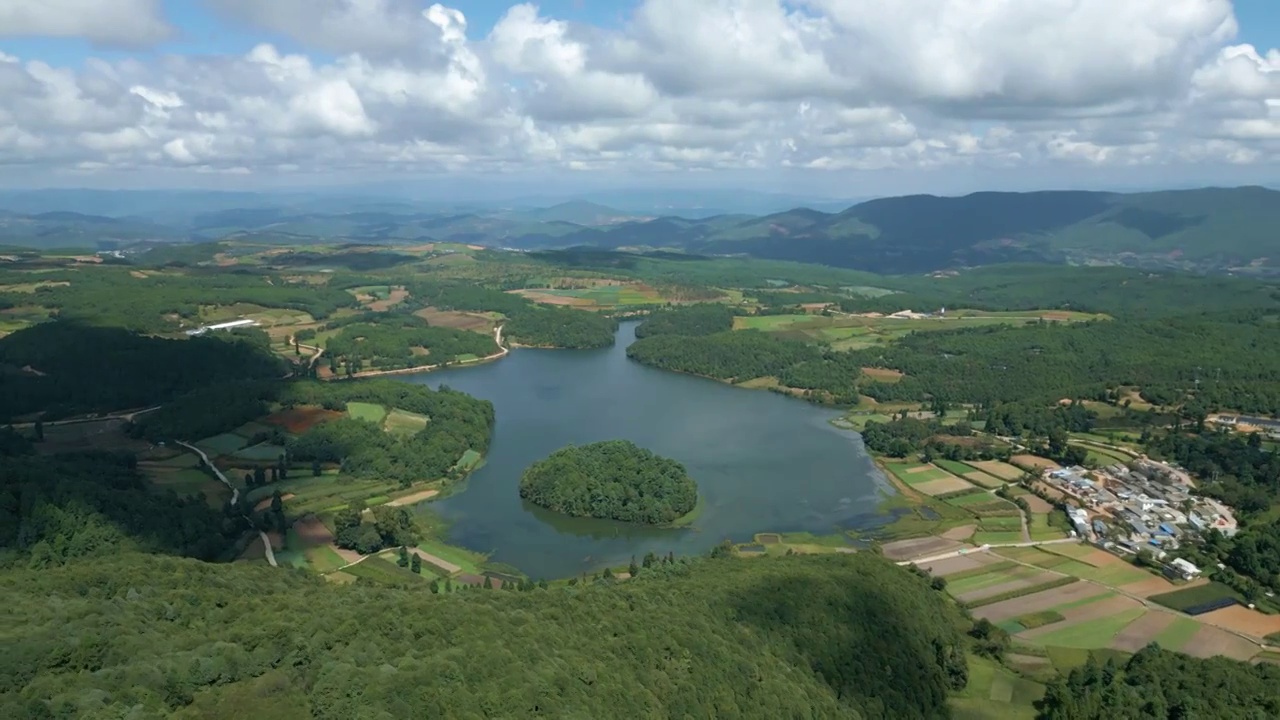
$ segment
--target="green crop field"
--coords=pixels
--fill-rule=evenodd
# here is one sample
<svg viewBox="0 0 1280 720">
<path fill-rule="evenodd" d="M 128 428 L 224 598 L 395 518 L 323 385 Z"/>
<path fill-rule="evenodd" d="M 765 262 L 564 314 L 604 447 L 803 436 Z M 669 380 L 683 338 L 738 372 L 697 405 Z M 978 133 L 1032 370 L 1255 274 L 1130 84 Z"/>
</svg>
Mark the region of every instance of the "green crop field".
<svg viewBox="0 0 1280 720">
<path fill-rule="evenodd" d="M 1105 585 L 1120 586 L 1140 581 L 1152 577 L 1145 571 L 1128 565 L 1110 565 L 1099 568 L 1080 561 L 1070 560 L 1053 567 L 1055 571 L 1067 574 L 1087 580 L 1091 580 Z M 1159 601 L 1153 596 L 1152 600 Z"/>
<path fill-rule="evenodd" d="M 380 425 L 387 414 L 386 408 L 377 404 L 362 402 L 347 402 L 347 412 L 350 417 L 357 419 L 365 420 Z"/>
<path fill-rule="evenodd" d="M 949 579 L 946 588 L 947 592 L 955 596 L 1017 580 L 1029 580 L 1041 576 L 1043 572 L 1039 569 L 1016 565 L 1003 569 L 974 576 L 966 577 L 954 581 Z"/>
<path fill-rule="evenodd" d="M 212 456 L 231 454 L 245 446 L 246 442 L 245 438 L 229 433 L 225 433 L 208 438 L 203 439 L 193 444 Z"/>
<path fill-rule="evenodd" d="M 1020 531 L 978 531 L 969 540 L 980 545 L 985 544 L 1005 544 L 1022 542 L 1023 539 Z"/>
<path fill-rule="evenodd" d="M 934 464 L 943 469 L 951 473 L 959 476 L 963 476 L 967 473 L 975 472 L 975 468 L 961 462 L 943 459 L 941 460 L 935 460 Z"/>
<path fill-rule="evenodd" d="M 1195 607 L 1212 603 L 1228 598 L 1232 598 L 1238 601 L 1243 601 L 1242 597 L 1227 585 L 1215 582 L 1152 596 L 1150 600 L 1166 607 L 1182 612 Z"/>
<path fill-rule="evenodd" d="M 393 409 L 387 415 L 384 422 L 384 429 L 392 433 L 414 434 L 425 428 L 430 420 L 427 416 L 398 409 Z"/>
<path fill-rule="evenodd" d="M 969 506 L 990 504 L 995 497 L 988 492 L 976 489 L 966 493 L 945 498 L 945 501 L 954 506 L 968 508 Z"/>
<path fill-rule="evenodd" d="M 243 448 L 232 453 L 233 457 L 246 460 L 257 461 L 275 461 L 285 453 L 285 447 L 268 443 L 261 443 L 261 444 L 249 447 Z"/>
<path fill-rule="evenodd" d="M 1046 540 L 1058 539 L 1066 537 L 1066 533 L 1049 525 L 1048 513 L 1030 513 L 1029 531 L 1033 540 L 1039 541 Z"/>
<path fill-rule="evenodd" d="M 306 549 L 304 553 L 310 567 L 317 572 L 322 573 L 330 572 L 346 565 L 346 561 L 330 547 L 325 545 Z"/>
<path fill-rule="evenodd" d="M 1139 607 L 1125 610 L 1113 615 L 1063 627 L 1049 632 L 1036 639 L 1046 645 L 1083 649 L 1105 648 L 1109 646 L 1120 632 L 1132 622 L 1147 612 L 1145 608 Z"/>
<path fill-rule="evenodd" d="M 459 566 L 464 573 L 480 574 L 487 559 L 485 555 L 447 544 L 432 537 L 426 537 L 417 544 L 418 550 Z"/>
<path fill-rule="evenodd" d="M 1178 617 L 1158 634 L 1155 640 L 1162 648 L 1179 652 L 1199 631 L 1204 626 L 1200 623 L 1184 617 Z"/>
<path fill-rule="evenodd" d="M 1033 703 L 1044 695 L 1044 686 L 1018 675 L 997 662 L 984 657 L 969 655 L 968 660 L 969 677 L 966 687 L 951 700 L 952 717 L 958 720 L 1030 720 L 1037 716 Z"/>
</svg>

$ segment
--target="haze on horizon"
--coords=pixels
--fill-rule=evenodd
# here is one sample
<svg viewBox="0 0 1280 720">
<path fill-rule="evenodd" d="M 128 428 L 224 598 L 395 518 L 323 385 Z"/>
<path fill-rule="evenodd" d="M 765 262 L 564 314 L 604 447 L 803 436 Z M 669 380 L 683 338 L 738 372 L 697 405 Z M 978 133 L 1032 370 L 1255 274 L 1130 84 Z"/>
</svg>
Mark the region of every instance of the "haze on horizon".
<svg viewBox="0 0 1280 720">
<path fill-rule="evenodd" d="M 239 190 L 408 185 L 430 192 L 562 195 L 612 188 L 739 188 L 837 199 L 906 193 L 1063 188 L 1116 189 L 1276 183 L 1280 178 L 1280 8 L 1271 0 L 903 0 L 888 5 L 874 0 L 550 0 L 541 4 L 483 0 L 438 4 L 407 0 L 4 0 L 0 7 L 0 187 L 202 188 Z"/>
</svg>

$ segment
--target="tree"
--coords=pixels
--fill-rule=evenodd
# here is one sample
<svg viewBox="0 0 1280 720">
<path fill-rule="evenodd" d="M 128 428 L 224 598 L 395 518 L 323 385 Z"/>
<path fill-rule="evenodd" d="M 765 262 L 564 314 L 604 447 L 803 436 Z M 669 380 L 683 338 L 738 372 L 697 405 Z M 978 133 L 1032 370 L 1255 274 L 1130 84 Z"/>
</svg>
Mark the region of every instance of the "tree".
<svg viewBox="0 0 1280 720">
<path fill-rule="evenodd" d="M 282 496 L 278 488 L 273 492 L 270 506 L 273 513 L 279 514 L 283 512 L 283 503 Z"/>
<path fill-rule="evenodd" d="M 34 434 L 37 442 L 43 442 L 44 438 L 44 429 L 43 420 L 37 419 L 34 424 Z"/>
<path fill-rule="evenodd" d="M 253 472 L 254 474 L 255 485 L 260 486 L 266 484 L 266 480 L 267 476 L 264 468 L 260 466 L 255 468 Z"/>
<path fill-rule="evenodd" d="M 253 473 L 246 473 L 244 477 L 244 486 L 247 488 L 252 488 L 256 485 Z"/>
<path fill-rule="evenodd" d="M 651 551 L 645 554 L 643 560 L 643 567 L 648 568 L 652 567 L 657 562 L 657 558 L 655 554 Z"/>
<path fill-rule="evenodd" d="M 638 566 L 634 555 L 632 555 L 628 570 L 630 576 L 635 577 L 639 572 L 639 566 Z"/>
<path fill-rule="evenodd" d="M 409 555 L 406 546 L 400 546 L 398 554 L 399 555 L 397 564 L 401 567 L 407 567 L 410 563 Z"/>
<path fill-rule="evenodd" d="M 422 566 L 422 560 L 420 556 L 416 551 L 412 555 L 410 568 L 413 573 L 417 574 L 421 574 Z"/>
<path fill-rule="evenodd" d="M 493 585 L 492 578 L 486 575 L 484 579 L 483 586 L 486 589 L 492 589 Z"/>
</svg>

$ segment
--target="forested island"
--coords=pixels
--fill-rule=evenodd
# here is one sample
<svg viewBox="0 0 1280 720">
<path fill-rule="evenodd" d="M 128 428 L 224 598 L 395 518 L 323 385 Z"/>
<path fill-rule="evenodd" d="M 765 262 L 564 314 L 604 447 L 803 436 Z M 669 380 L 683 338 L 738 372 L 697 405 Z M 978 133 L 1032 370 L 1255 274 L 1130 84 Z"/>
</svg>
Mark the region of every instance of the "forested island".
<svg viewBox="0 0 1280 720">
<path fill-rule="evenodd" d="M 693 512 L 697 504 L 697 486 L 680 462 L 659 456 L 626 440 L 613 440 L 564 448 L 533 464 L 524 472 L 519 485 L 520 496 L 534 504 L 565 515 L 658 525 L 672 523 Z"/>
</svg>

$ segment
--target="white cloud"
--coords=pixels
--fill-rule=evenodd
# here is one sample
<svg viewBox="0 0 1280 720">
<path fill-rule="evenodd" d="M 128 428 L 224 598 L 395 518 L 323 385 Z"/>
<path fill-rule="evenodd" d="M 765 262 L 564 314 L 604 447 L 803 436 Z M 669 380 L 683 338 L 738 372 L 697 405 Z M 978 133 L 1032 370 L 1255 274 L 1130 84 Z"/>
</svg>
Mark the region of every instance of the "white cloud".
<svg viewBox="0 0 1280 720">
<path fill-rule="evenodd" d="M 618 29 L 592 27 L 550 17 L 530 2 L 511 6 L 483 37 L 459 10 L 414 0 L 205 0 L 234 22 L 290 39 L 280 45 L 267 36 L 243 55 L 177 54 L 88 61 L 77 69 L 0 53 L 0 162 L 21 162 L 86 175 L 171 168 L 215 174 L 360 176 L 396 172 L 763 170 L 847 171 L 1024 169 L 1046 175 L 1092 169 L 1179 166 L 1192 173 L 1196 164 L 1274 165 L 1280 158 L 1280 50 L 1233 44 L 1236 24 L 1229 0 L 831 0 L 645 0 Z M 50 24 L 40 7 L 75 5 L 67 0 L 17 4 L 0 0 L 0 26 L 43 35 L 78 35 L 97 42 L 140 42 L 165 30 L 154 2 L 81 3 L 82 17 L 93 18 L 96 5 L 135 11 L 119 23 Z M 29 13 L 24 25 L 4 25 L 15 9 Z"/>
<path fill-rule="evenodd" d="M 159 0 L 3 0 L 0 4 L 0 37 L 15 36 L 82 37 L 94 42 L 114 46 L 141 46 L 150 45 L 169 38 L 174 32 L 161 13 Z"/>
</svg>

